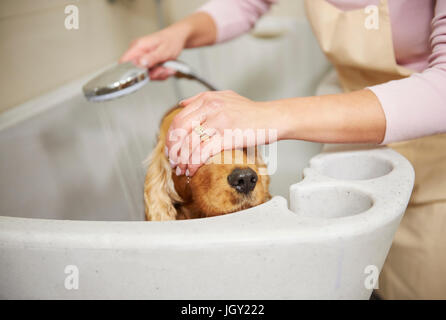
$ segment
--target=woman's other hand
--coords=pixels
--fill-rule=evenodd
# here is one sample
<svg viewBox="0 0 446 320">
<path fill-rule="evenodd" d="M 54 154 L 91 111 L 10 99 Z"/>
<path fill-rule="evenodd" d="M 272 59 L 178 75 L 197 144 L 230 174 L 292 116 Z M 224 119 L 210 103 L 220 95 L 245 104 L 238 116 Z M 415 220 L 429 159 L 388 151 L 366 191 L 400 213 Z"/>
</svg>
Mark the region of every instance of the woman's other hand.
<svg viewBox="0 0 446 320">
<path fill-rule="evenodd" d="M 199 167 L 215 154 L 223 150 L 246 147 L 273 142 L 277 139 L 277 127 L 275 120 L 281 119 L 267 104 L 250 100 L 232 91 L 220 91 L 218 92 L 205 92 L 184 100 L 179 104 L 185 108 L 176 115 L 167 134 L 166 145 L 169 159 L 177 174 L 193 175 Z M 203 141 L 200 136 L 194 129 L 201 125 L 205 130 L 207 140 Z M 259 134 L 259 129 L 265 132 Z"/>
<path fill-rule="evenodd" d="M 208 14 L 202 12 L 198 12 L 166 28 L 159 31 L 137 39 L 133 41 L 127 50 L 119 60 L 120 63 L 131 61 L 136 65 L 150 69 L 150 78 L 154 80 L 164 80 L 175 73 L 175 71 L 158 65 L 166 61 L 176 59 L 180 54 L 184 48 L 197 47 L 214 43 L 216 38 L 216 27 L 214 22 Z"/>
<path fill-rule="evenodd" d="M 120 63 L 130 61 L 136 65 L 150 69 L 150 78 L 154 80 L 164 80 L 175 73 L 173 70 L 157 65 L 166 61 L 176 59 L 184 48 L 187 37 L 187 27 L 179 28 L 174 25 L 155 33 L 139 38 L 132 42 L 129 48 L 120 59 Z"/>
<path fill-rule="evenodd" d="M 368 89 L 348 93 L 309 97 L 302 97 L 278 100 L 267 102 L 254 102 L 231 91 L 215 92 L 206 92 L 180 102 L 185 107 L 174 119 L 167 135 L 166 143 L 169 159 L 177 174 L 188 174 L 192 176 L 201 165 L 214 154 L 224 150 L 269 143 L 279 140 L 294 139 L 326 143 L 382 143 L 386 129 L 386 119 L 380 103 L 374 93 Z M 228 139 L 225 130 L 233 130 L 239 129 L 243 132 L 242 139 Z M 195 127 L 204 127 L 208 139 L 201 141 L 203 136 L 202 132 L 195 132 Z M 258 134 L 259 130 L 265 132 L 263 141 Z M 254 135 L 256 139 L 247 139 L 249 134 Z"/>
</svg>

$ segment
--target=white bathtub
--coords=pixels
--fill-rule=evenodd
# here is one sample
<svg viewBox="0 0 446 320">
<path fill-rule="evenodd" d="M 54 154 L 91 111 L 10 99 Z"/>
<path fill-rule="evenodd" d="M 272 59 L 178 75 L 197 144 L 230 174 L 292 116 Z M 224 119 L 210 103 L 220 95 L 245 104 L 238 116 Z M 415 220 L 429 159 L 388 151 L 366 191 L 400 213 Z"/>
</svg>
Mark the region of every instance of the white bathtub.
<svg viewBox="0 0 446 320">
<path fill-rule="evenodd" d="M 105 104 L 88 104 L 80 93 L 81 86 L 90 76 L 64 86 L 0 116 L 0 298 L 141 298 L 154 299 L 323 298 L 368 299 L 374 286 L 367 285 L 375 269 L 380 270 L 411 193 L 414 174 L 409 163 L 393 151 L 384 149 L 329 153 L 314 158 L 303 183 L 290 186 L 300 180 L 302 171 L 310 159 L 320 151 L 320 145 L 301 142 L 280 142 L 278 148 L 278 170 L 272 177 L 271 192 L 277 196 L 261 206 L 225 216 L 187 221 L 143 222 L 142 185 L 145 173 L 141 163 L 153 146 L 160 119 L 164 112 L 177 101 L 170 82 L 152 83 L 133 95 Z M 257 100 L 311 94 L 327 65 L 310 34 L 307 25 L 299 22 L 281 39 L 260 40 L 249 36 L 223 46 L 187 53 L 182 57 L 223 88 L 230 88 Z M 197 85 L 181 82 L 182 95 L 187 96 L 197 91 Z M 240 55 L 239 46 L 258 54 Z"/>
</svg>

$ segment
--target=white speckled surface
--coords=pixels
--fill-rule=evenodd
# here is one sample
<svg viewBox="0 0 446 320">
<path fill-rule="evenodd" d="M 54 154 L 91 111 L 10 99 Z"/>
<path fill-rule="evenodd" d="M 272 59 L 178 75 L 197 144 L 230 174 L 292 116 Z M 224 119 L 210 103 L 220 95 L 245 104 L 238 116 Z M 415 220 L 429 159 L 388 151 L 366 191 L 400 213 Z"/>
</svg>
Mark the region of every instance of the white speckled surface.
<svg viewBox="0 0 446 320">
<path fill-rule="evenodd" d="M 265 299 L 334 298 L 367 299 L 372 292 L 364 286 L 366 266 L 371 265 L 381 268 L 411 193 L 414 177 L 413 169 L 406 159 L 389 148 L 324 153 L 313 158 L 302 182 L 291 186 L 291 211 L 287 207 L 286 200 L 279 196 L 260 206 L 226 216 L 186 221 L 160 222 L 108 222 L 52 220 L 0 217 L 0 269 L 1 297 L 6 298 L 38 297 L 43 298 L 168 298 Z M 355 159 L 368 166 L 384 162 L 393 167 L 389 173 L 372 179 L 354 180 Z M 65 290 L 62 284 L 65 275 L 62 271 L 67 263 L 80 267 L 80 289 L 73 291 Z M 350 164 L 349 180 L 335 179 L 325 175 L 326 163 Z M 30 274 L 45 275 L 32 278 L 33 285 L 29 285 Z"/>
<path fill-rule="evenodd" d="M 319 145 L 302 142 L 280 142 L 278 150 L 278 172 L 272 176 L 272 192 L 281 195 L 258 207 L 226 216 L 188 221 L 142 222 L 142 184 L 144 169 L 140 164 L 153 144 L 159 121 L 164 111 L 176 102 L 170 84 L 155 83 L 127 98 L 92 108 L 80 95 L 80 88 L 86 79 L 82 79 L 45 96 L 25 104 L 0 118 L 0 287 L 0 298 L 63 298 L 222 299 L 331 299 L 368 299 L 372 291 L 364 286 L 368 275 L 364 269 L 371 265 L 381 268 L 411 194 L 414 177 L 413 169 L 406 159 L 389 149 L 327 150 L 312 159 L 302 182 L 290 186 L 290 210 L 286 199 L 290 184 L 299 181 L 301 169 L 320 149 Z M 234 83 L 233 89 L 252 98 L 265 99 L 312 94 L 311 87 L 318 82 L 325 62 L 315 43 L 308 45 L 305 39 L 311 39 L 309 28 L 294 30 L 306 34 L 302 36 L 293 35 L 270 43 L 251 38 L 237 39 L 254 52 L 268 49 L 268 55 L 258 55 L 258 61 L 251 55 L 236 55 L 239 42 L 210 49 L 213 57 L 223 58 L 210 64 L 222 77 L 217 84 Z M 64 288 L 66 265 L 78 266 L 80 287 L 75 291 Z M 284 87 L 274 76 L 283 74 L 268 59 L 279 54 L 288 77 Z M 227 74 L 226 60 L 233 66 L 235 61 L 243 67 L 236 78 L 223 81 Z M 198 66 L 204 51 L 190 51 L 185 58 L 192 66 Z M 253 92 L 260 92 L 262 96 L 252 97 Z"/>
</svg>

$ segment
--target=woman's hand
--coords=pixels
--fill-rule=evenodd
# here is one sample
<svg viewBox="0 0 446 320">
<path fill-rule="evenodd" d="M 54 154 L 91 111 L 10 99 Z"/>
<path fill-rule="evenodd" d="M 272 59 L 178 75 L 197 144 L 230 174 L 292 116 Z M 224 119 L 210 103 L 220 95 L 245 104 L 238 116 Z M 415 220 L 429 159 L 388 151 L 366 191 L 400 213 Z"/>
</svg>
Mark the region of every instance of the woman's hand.
<svg viewBox="0 0 446 320">
<path fill-rule="evenodd" d="M 216 26 L 213 20 L 207 13 L 201 12 L 197 12 L 174 24 L 166 28 L 152 34 L 139 38 L 132 42 L 129 48 L 120 59 L 120 63 L 131 61 L 136 65 L 150 69 L 150 78 L 154 80 L 164 80 L 175 73 L 175 71 L 165 67 L 159 66 L 160 63 L 177 58 L 184 48 L 190 48 L 213 44 L 216 39 Z"/>
<path fill-rule="evenodd" d="M 231 91 L 222 91 L 220 92 L 205 92 L 185 100 L 180 103 L 184 108 L 174 119 L 167 133 L 166 142 L 166 153 L 169 157 L 170 162 L 177 175 L 185 174 L 192 177 L 197 169 L 213 155 L 224 150 L 246 147 L 273 142 L 277 139 L 277 132 L 270 132 L 277 129 L 271 119 L 277 119 L 266 104 L 252 101 Z M 205 129 L 205 138 L 194 129 L 200 126 Z M 265 135 L 260 134 L 257 129 L 265 129 Z"/>
<path fill-rule="evenodd" d="M 129 48 L 120 59 L 120 63 L 130 61 L 136 65 L 150 69 L 150 78 L 154 80 L 164 80 L 175 73 L 175 71 L 161 66 L 156 66 L 159 64 L 166 61 L 175 59 L 179 56 L 185 45 L 188 35 L 188 29 L 184 26 L 182 29 L 175 25 L 154 33 L 140 38 L 139 38 L 132 42 Z"/>
<path fill-rule="evenodd" d="M 369 88 L 348 93 L 320 96 L 285 99 L 268 102 L 254 102 L 231 91 L 215 92 L 206 92 L 180 102 L 185 108 L 174 118 L 166 138 L 166 153 L 177 175 L 184 174 L 192 176 L 196 171 L 209 157 L 224 150 L 270 143 L 278 140 L 295 139 L 326 143 L 379 143 L 383 141 L 386 129 L 386 118 L 378 99 Z M 203 126 L 205 134 L 194 130 Z M 263 129 L 264 136 L 259 135 L 259 129 Z M 233 129 L 242 129 L 238 133 Z M 234 130 L 226 133 L 225 130 Z"/>
</svg>

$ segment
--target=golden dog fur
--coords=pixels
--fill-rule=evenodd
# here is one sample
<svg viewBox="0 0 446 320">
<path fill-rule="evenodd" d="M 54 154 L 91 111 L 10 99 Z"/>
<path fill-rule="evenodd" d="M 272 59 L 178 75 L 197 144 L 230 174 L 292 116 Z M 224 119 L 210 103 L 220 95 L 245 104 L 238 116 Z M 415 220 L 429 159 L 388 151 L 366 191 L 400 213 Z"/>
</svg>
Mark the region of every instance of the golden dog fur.
<svg viewBox="0 0 446 320">
<path fill-rule="evenodd" d="M 148 159 L 149 163 L 144 186 L 145 213 L 147 220 L 156 221 L 210 217 L 229 213 L 241 210 L 261 204 L 271 198 L 268 190 L 269 184 L 269 177 L 266 173 L 266 166 L 260 157 L 256 153 L 254 161 L 248 161 L 248 155 L 246 150 L 233 150 L 223 151 L 213 157 L 226 157 L 231 156 L 234 161 L 236 156 L 238 160 L 243 159 L 243 163 L 224 164 L 223 161 L 216 163 L 209 161 L 198 169 L 194 176 L 189 180 L 183 175 L 178 177 L 173 171 L 165 154 L 165 140 L 168 129 L 174 117 L 182 108 L 176 107 L 168 112 L 163 118 L 157 144 Z M 254 189 L 248 194 L 241 194 L 229 185 L 227 177 L 235 168 L 246 168 L 248 167 L 255 171 L 258 179 Z"/>
</svg>

